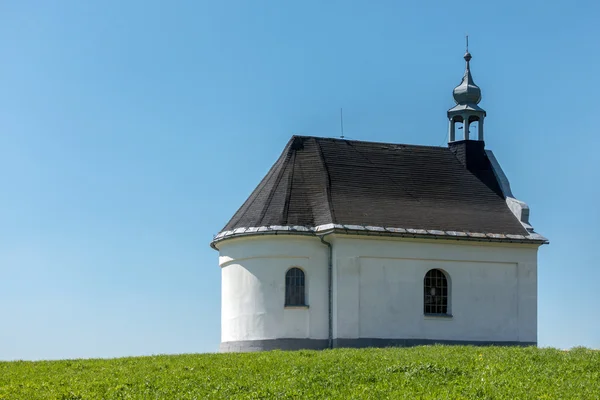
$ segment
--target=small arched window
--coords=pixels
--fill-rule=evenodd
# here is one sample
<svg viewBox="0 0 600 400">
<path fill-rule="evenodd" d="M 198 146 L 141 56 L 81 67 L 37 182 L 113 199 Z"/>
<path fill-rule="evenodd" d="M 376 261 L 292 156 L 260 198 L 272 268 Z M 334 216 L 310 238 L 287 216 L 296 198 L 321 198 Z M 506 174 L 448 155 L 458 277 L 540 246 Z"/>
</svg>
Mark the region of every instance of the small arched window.
<svg viewBox="0 0 600 400">
<path fill-rule="evenodd" d="M 428 271 L 424 279 L 424 314 L 448 314 L 448 281 L 445 274 L 441 270 L 433 269 Z"/>
<path fill-rule="evenodd" d="M 289 269 L 286 273 L 285 280 L 285 306 L 305 306 L 305 273 L 299 268 L 294 267 Z"/>
</svg>

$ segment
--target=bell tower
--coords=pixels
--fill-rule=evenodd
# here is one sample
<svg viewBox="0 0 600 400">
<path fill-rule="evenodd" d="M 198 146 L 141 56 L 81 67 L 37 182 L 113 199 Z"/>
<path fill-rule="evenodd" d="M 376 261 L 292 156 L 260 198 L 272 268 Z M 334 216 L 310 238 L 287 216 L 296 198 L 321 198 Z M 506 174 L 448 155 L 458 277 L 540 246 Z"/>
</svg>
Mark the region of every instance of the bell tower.
<svg viewBox="0 0 600 400">
<path fill-rule="evenodd" d="M 481 100 L 481 89 L 474 83 L 470 69 L 470 62 L 472 57 L 468 50 L 468 35 L 467 37 L 467 48 L 464 57 L 466 64 L 466 69 L 462 81 L 453 91 L 453 95 L 456 105 L 447 112 L 449 123 L 449 144 L 458 140 L 474 140 L 484 142 L 484 137 L 483 122 L 487 112 L 477 105 Z M 463 137 L 457 138 L 458 131 L 462 131 Z"/>
</svg>

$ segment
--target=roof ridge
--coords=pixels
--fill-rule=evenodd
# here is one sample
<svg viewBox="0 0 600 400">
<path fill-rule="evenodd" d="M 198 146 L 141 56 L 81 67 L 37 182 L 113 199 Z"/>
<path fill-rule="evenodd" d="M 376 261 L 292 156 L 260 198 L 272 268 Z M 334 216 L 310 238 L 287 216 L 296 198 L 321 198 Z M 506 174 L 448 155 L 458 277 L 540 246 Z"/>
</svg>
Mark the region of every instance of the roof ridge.
<svg viewBox="0 0 600 400">
<path fill-rule="evenodd" d="M 261 212 L 259 220 L 262 222 L 269 208 L 281 181 L 288 166 L 288 163 L 291 157 L 295 152 L 292 148 L 291 143 L 293 143 L 291 140 L 290 142 L 282 154 L 283 158 L 282 168 L 279 170 L 272 188 L 268 195 L 265 203 Z M 290 199 L 289 198 L 287 192 L 286 194 L 286 200 Z M 288 187 L 286 191 L 290 189 Z M 284 209 L 286 208 L 284 203 Z"/>
<path fill-rule="evenodd" d="M 331 177 L 330 172 L 324 157 L 323 152 L 321 145 L 318 140 L 314 140 L 317 146 L 319 151 L 318 151 L 322 165 L 326 174 L 326 194 L 331 221 L 334 222 L 336 221 L 332 198 L 331 193 Z"/>
<path fill-rule="evenodd" d="M 250 194 L 244 203 L 240 206 L 231 219 L 227 224 L 237 224 L 241 220 L 242 220 L 248 211 L 252 206 L 256 200 L 257 200 L 258 196 L 252 196 L 256 193 L 257 195 L 264 187 L 267 183 L 272 172 L 276 170 L 278 165 L 285 160 L 285 156 L 293 140 L 293 138 L 289 140 L 284 149 L 273 165 L 272 165 L 254 190 Z M 233 220 L 240 212 L 242 211 L 234 223 Z"/>
<path fill-rule="evenodd" d="M 291 196 L 293 188 L 294 175 L 297 153 L 294 149 L 293 154 L 293 159 L 289 162 L 291 162 L 291 171 L 289 175 L 288 182 L 284 204 L 283 217 L 286 223 L 290 222 L 289 221 L 289 208 Z"/>
<path fill-rule="evenodd" d="M 295 138 L 310 139 L 315 139 L 318 143 L 318 141 L 325 140 L 343 142 L 363 143 L 367 144 L 376 145 L 399 146 L 415 147 L 422 148 L 440 149 L 444 149 L 448 150 L 447 146 L 422 145 L 418 144 L 395 143 L 375 141 L 342 139 L 335 137 L 325 137 L 305 135 L 293 135 L 291 141 Z"/>
</svg>

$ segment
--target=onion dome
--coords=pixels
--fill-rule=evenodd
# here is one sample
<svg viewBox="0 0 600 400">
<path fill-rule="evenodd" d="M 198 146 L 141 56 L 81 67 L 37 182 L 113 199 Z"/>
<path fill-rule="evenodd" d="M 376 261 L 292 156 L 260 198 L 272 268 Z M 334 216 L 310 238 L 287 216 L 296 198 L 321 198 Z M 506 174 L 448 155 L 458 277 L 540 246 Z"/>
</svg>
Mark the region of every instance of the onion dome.
<svg viewBox="0 0 600 400">
<path fill-rule="evenodd" d="M 457 104 L 478 104 L 481 100 L 481 89 L 475 84 L 471 75 L 469 63 L 472 57 L 468 50 L 464 56 L 466 63 L 466 68 L 461 84 L 454 88 L 453 92 L 453 96 Z"/>
</svg>

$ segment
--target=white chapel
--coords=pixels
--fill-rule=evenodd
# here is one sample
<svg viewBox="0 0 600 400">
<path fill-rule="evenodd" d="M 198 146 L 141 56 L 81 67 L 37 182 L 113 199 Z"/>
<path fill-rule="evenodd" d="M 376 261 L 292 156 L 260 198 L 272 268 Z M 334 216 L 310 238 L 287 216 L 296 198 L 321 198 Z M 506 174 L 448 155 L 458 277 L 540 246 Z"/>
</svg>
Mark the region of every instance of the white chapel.
<svg viewBox="0 0 600 400">
<path fill-rule="evenodd" d="M 321 349 L 339 347 L 402 346 L 436 343 L 518 345 L 537 345 L 537 251 L 547 240 L 530 226 L 528 205 L 513 196 L 508 180 L 491 150 L 484 146 L 484 120 L 487 113 L 479 106 L 482 90 L 474 83 L 470 70 L 471 55 L 467 50 L 465 75 L 453 92 L 456 105 L 448 111 L 449 141 L 447 148 L 302 136 L 292 136 L 273 167 L 210 245 L 218 251 L 222 280 L 221 351 L 251 351 L 277 349 Z"/>
</svg>

